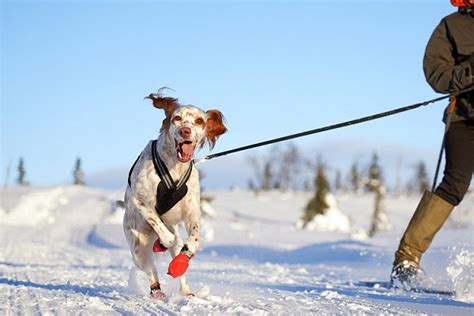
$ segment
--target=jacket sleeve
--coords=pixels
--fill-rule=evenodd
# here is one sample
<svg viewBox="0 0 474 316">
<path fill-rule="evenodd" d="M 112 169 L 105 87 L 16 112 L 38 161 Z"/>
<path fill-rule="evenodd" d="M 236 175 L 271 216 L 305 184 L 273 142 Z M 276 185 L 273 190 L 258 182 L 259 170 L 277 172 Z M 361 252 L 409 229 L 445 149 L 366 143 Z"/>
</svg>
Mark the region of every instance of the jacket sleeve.
<svg viewBox="0 0 474 316">
<path fill-rule="evenodd" d="M 456 65 L 456 61 L 454 55 L 453 46 L 450 40 L 448 28 L 445 20 L 443 19 L 434 31 L 427 45 L 423 62 L 423 67 L 426 80 L 436 92 L 447 93 L 464 89 L 468 87 L 472 84 L 471 68 L 469 62 L 463 62 Z"/>
</svg>

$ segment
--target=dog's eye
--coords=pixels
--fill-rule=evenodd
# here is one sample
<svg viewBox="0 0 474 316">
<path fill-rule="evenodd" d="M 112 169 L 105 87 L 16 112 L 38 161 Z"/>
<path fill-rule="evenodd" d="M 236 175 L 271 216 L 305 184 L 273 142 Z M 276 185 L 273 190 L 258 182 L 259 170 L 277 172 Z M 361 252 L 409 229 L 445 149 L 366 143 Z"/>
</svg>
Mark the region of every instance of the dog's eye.
<svg viewBox="0 0 474 316">
<path fill-rule="evenodd" d="M 197 125 L 201 125 L 201 126 L 205 125 L 205 122 L 203 118 L 198 118 L 195 120 L 195 124 Z"/>
<path fill-rule="evenodd" d="M 179 122 L 183 119 L 179 116 L 175 116 L 173 119 L 174 122 Z"/>
</svg>

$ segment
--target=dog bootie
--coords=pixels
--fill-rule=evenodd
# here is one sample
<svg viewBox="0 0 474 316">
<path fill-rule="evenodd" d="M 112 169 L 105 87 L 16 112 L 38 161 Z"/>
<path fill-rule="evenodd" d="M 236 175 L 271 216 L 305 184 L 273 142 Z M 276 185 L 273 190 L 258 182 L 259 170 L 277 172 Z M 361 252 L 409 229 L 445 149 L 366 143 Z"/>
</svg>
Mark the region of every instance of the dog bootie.
<svg viewBox="0 0 474 316">
<path fill-rule="evenodd" d="M 160 252 L 164 252 L 168 250 L 168 248 L 167 248 L 161 244 L 159 239 L 158 239 L 154 242 L 153 247 L 153 252 L 157 253 Z"/>
<path fill-rule="evenodd" d="M 186 245 L 182 248 L 182 249 L 180 253 L 170 262 L 168 270 L 168 274 L 174 278 L 176 278 L 182 276 L 187 270 L 189 266 L 189 262 L 193 255 L 188 249 Z"/>
<path fill-rule="evenodd" d="M 150 285 L 150 298 L 155 299 L 163 300 L 166 296 L 161 290 L 161 288 L 159 282 L 156 282 Z"/>
</svg>

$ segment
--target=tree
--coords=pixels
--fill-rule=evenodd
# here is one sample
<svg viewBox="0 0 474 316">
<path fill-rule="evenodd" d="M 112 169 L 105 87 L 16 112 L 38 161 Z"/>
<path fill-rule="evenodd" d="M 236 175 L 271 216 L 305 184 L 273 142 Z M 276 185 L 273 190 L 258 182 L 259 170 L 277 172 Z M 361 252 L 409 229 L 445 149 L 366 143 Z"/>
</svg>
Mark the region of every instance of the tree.
<svg viewBox="0 0 474 316">
<path fill-rule="evenodd" d="M 26 173 L 24 163 L 24 161 L 22 157 L 19 160 L 18 169 L 18 173 L 17 184 L 21 186 L 29 185 L 28 184 L 28 182 L 26 180 Z"/>
<path fill-rule="evenodd" d="M 344 191 L 344 189 L 342 183 L 342 177 L 340 169 L 338 169 L 336 170 L 335 181 L 335 192 L 339 192 Z"/>
<path fill-rule="evenodd" d="M 325 174 L 325 168 L 324 164 L 320 161 L 318 161 L 316 169 L 315 184 L 315 194 L 310 200 L 306 206 L 304 212 L 302 219 L 305 226 L 309 222 L 318 214 L 325 214 L 329 207 L 326 201 L 326 196 L 330 189 L 328 181 Z"/>
<path fill-rule="evenodd" d="M 298 176 L 301 159 L 300 154 L 296 146 L 291 144 L 284 150 L 280 150 L 278 146 L 273 146 L 271 149 L 271 154 L 261 157 L 250 157 L 249 162 L 254 172 L 254 179 L 249 180 L 249 189 L 256 191 L 266 191 L 274 189 L 278 189 L 285 191 L 299 183 L 294 181 Z"/>
<path fill-rule="evenodd" d="M 73 184 L 76 185 L 83 185 L 85 184 L 84 179 L 84 173 L 81 168 L 81 159 L 78 157 L 76 160 L 75 167 L 73 173 L 74 181 L 73 179 Z"/>
<path fill-rule="evenodd" d="M 273 160 L 265 158 L 250 157 L 249 162 L 254 170 L 255 181 L 249 180 L 249 189 L 253 189 L 255 192 L 262 191 L 268 191 L 274 188 L 274 179 L 273 164 Z"/>
<path fill-rule="evenodd" d="M 428 190 L 430 185 L 429 183 L 428 176 L 425 163 L 421 160 L 417 166 L 416 178 L 418 191 L 422 193 L 426 190 Z"/>
<path fill-rule="evenodd" d="M 295 145 L 290 143 L 286 150 L 280 151 L 275 149 L 276 155 L 277 163 L 276 167 L 274 187 L 284 191 L 288 190 L 292 185 L 292 179 L 298 178 L 296 176 L 299 172 L 299 168 L 301 160 L 299 150 Z"/>
<path fill-rule="evenodd" d="M 370 227 L 368 234 L 370 237 L 374 236 L 377 232 L 389 229 L 391 226 L 385 213 L 382 205 L 386 194 L 386 189 L 383 183 L 381 170 L 378 161 L 378 155 L 374 152 L 372 156 L 372 160 L 369 169 L 369 173 L 366 185 L 367 190 L 375 193 L 374 208 L 372 215 Z"/>
<path fill-rule="evenodd" d="M 369 168 L 369 172 L 368 179 L 369 177 L 369 182 L 373 180 L 377 180 L 381 181 L 382 179 L 382 175 L 378 160 L 379 158 L 377 154 L 377 153 L 374 152 L 372 156 L 372 159 Z"/>
<path fill-rule="evenodd" d="M 359 193 L 361 188 L 361 176 L 357 166 L 357 163 L 354 162 L 351 168 L 350 173 L 350 182 L 354 193 Z"/>
</svg>

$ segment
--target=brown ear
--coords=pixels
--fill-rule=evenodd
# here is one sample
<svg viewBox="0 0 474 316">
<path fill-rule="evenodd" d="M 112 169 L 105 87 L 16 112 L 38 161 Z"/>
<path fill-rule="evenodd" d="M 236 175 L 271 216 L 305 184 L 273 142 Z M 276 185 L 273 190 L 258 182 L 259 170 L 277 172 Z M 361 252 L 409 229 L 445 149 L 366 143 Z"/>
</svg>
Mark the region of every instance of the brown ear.
<svg viewBox="0 0 474 316">
<path fill-rule="evenodd" d="M 151 99 L 155 108 L 162 109 L 164 110 L 167 116 L 171 114 L 176 108 L 178 105 L 177 99 L 176 98 L 168 97 L 163 97 L 160 92 L 156 93 L 153 93 L 144 98 L 146 98 Z"/>
<path fill-rule="evenodd" d="M 214 147 L 217 140 L 219 136 L 225 133 L 227 129 L 224 125 L 224 118 L 222 114 L 219 110 L 213 109 L 206 112 L 208 116 L 206 126 L 207 136 L 207 140 L 211 149 Z"/>
</svg>

